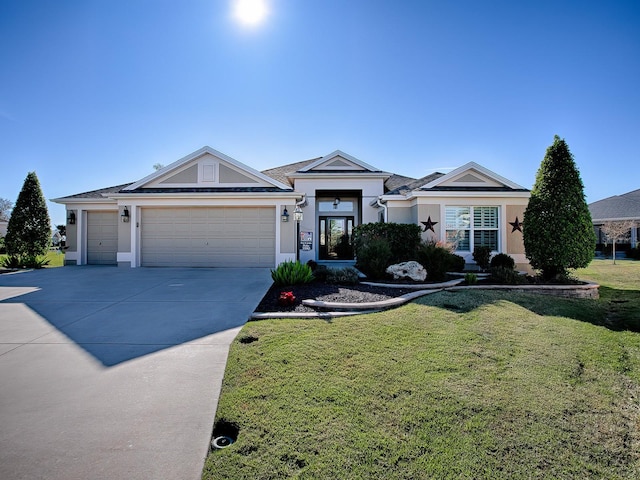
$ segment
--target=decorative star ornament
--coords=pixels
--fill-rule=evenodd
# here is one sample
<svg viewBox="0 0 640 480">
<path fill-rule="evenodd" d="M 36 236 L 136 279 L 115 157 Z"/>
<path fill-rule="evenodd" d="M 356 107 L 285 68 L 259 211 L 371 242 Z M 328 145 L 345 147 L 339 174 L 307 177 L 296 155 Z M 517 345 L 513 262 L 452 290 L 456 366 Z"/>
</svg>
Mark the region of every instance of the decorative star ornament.
<svg viewBox="0 0 640 480">
<path fill-rule="evenodd" d="M 522 232 L 522 228 L 523 222 L 520 222 L 517 216 L 516 217 L 514 222 L 509 222 L 509 223 L 512 227 L 512 231 L 511 233 L 515 232 L 516 230 Z"/>
<path fill-rule="evenodd" d="M 427 221 L 425 222 L 421 222 L 424 226 L 424 230 L 422 231 L 427 232 L 425 231 L 430 230 L 435 233 L 434 226 L 435 225 L 440 222 L 435 222 L 431 220 L 430 216 L 429 216 Z"/>
</svg>

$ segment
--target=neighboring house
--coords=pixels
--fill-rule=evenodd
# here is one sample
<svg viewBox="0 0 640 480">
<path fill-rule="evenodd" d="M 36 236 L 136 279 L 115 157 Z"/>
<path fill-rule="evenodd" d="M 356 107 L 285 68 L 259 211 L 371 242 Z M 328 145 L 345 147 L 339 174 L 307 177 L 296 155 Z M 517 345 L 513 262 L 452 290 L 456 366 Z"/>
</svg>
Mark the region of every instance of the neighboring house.
<svg viewBox="0 0 640 480">
<path fill-rule="evenodd" d="M 384 172 L 339 150 L 322 157 L 259 172 L 209 147 L 204 147 L 136 182 L 55 199 L 67 208 L 67 246 L 65 262 L 69 264 L 115 264 L 127 266 L 221 266 L 273 267 L 286 260 L 346 261 L 354 259 L 350 246 L 353 228 L 360 224 L 381 221 L 416 224 L 424 228 L 423 238 L 455 243 L 458 252 L 471 264 L 474 245 L 490 245 L 495 252 L 509 253 L 519 265 L 526 265 L 521 226 L 530 191 L 474 163 L 467 164 L 447 174 L 437 173 L 417 179 Z M 296 208 L 304 216 L 299 223 L 294 220 Z"/>
<path fill-rule="evenodd" d="M 588 204 L 597 238 L 597 250 L 601 250 L 606 242 L 606 238 L 601 228 L 604 223 L 610 221 L 626 221 L 630 220 L 635 221 L 636 225 L 629 233 L 627 241 L 616 243 L 618 251 L 624 251 L 631 247 L 635 247 L 640 240 L 640 189 L 620 195 L 610 197 Z"/>
</svg>

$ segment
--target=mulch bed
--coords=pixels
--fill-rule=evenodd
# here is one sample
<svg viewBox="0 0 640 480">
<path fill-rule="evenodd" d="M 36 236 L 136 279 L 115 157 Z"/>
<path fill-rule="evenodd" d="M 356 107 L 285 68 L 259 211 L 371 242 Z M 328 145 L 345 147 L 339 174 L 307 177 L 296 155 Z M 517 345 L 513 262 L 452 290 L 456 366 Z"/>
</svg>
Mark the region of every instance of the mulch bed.
<svg viewBox="0 0 640 480">
<path fill-rule="evenodd" d="M 324 301 L 359 303 L 384 300 L 397 297 L 416 290 L 414 289 L 396 288 L 372 286 L 362 284 L 350 285 L 337 285 L 320 282 L 313 282 L 309 284 L 283 287 L 273 285 L 266 294 L 256 309 L 257 312 L 314 312 L 314 309 L 302 305 L 302 299 L 314 299 Z M 296 299 L 294 305 L 288 306 L 282 306 L 278 300 L 281 292 L 292 292 Z"/>
</svg>

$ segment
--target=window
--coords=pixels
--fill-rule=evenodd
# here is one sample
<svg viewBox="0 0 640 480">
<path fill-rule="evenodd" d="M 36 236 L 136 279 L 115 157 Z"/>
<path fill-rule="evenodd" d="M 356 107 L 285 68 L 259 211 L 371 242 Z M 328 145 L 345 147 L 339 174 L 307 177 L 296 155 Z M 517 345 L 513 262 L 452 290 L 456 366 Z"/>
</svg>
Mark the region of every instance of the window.
<svg viewBox="0 0 640 480">
<path fill-rule="evenodd" d="M 498 232 L 499 228 L 498 211 L 498 207 L 446 207 L 445 211 L 446 233 L 446 239 L 447 243 L 456 244 L 456 251 L 471 251 L 479 246 L 487 246 L 496 252 L 498 249 Z"/>
</svg>

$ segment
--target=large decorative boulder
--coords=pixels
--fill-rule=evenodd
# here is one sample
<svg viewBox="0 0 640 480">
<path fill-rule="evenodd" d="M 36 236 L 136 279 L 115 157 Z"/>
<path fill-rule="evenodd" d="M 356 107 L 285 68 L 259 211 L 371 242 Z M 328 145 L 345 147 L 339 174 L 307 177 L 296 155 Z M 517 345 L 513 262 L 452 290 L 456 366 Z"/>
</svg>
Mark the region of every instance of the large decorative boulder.
<svg viewBox="0 0 640 480">
<path fill-rule="evenodd" d="M 410 261 L 389 266 L 386 270 L 387 274 L 393 275 L 393 278 L 397 280 L 402 279 L 409 279 L 415 281 L 424 281 L 427 276 L 426 270 L 422 265 L 415 261 Z"/>
</svg>

